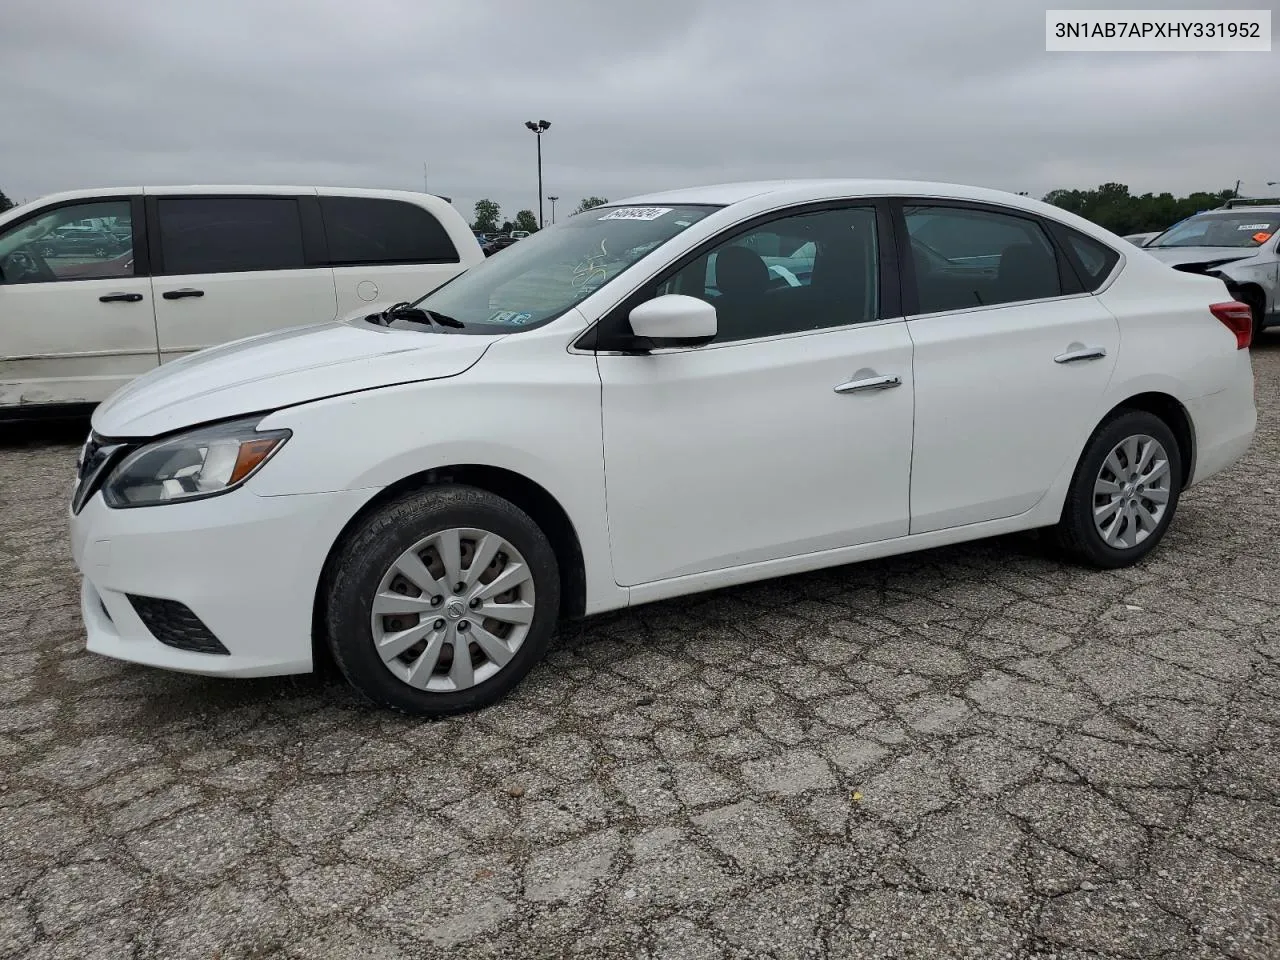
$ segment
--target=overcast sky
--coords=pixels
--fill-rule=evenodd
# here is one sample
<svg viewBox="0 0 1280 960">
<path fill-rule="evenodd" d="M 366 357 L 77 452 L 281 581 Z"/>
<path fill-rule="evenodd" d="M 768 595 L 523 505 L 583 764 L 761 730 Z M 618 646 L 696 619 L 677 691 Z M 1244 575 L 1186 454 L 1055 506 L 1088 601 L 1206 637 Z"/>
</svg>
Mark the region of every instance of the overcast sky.
<svg viewBox="0 0 1280 960">
<path fill-rule="evenodd" d="M 885 176 L 941 179 L 1034 193 L 1120 180 L 1137 192 L 1229 187 L 1240 177 L 1244 194 L 1265 192 L 1267 180 L 1280 180 L 1280 53 L 1152 54 L 1045 53 L 1043 5 L 1020 0 L 781 1 L 775 0 L 182 0 L 4 0 L 0 21 L 0 188 L 16 201 L 63 189 L 105 185 L 179 183 L 310 183 L 421 189 L 426 162 L 431 192 L 449 195 L 466 214 L 480 196 L 498 200 L 506 216 L 537 205 L 535 143 L 523 121 L 545 119 L 553 124 L 543 140 L 545 190 L 565 212 L 588 194 L 612 198 L 695 183 L 796 176 Z M 1220 7 L 1265 7 L 1229 0 Z M 1052 6 L 1104 7 L 1096 2 Z"/>
</svg>

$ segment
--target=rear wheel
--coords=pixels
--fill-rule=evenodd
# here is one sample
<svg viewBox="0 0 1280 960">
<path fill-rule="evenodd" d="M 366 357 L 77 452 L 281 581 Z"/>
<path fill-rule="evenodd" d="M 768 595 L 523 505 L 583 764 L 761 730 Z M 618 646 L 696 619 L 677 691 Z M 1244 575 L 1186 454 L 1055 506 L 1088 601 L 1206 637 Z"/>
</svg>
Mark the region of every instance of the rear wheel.
<svg viewBox="0 0 1280 960">
<path fill-rule="evenodd" d="M 1145 411 L 1124 411 L 1097 429 L 1079 460 L 1055 535 L 1060 545 L 1073 558 L 1104 570 L 1132 565 L 1147 555 L 1162 540 L 1174 515 L 1181 491 L 1182 460 L 1175 436 L 1162 419 Z"/>
<path fill-rule="evenodd" d="M 348 681 L 372 703 L 419 715 L 444 715 L 477 709 L 504 698 L 543 655 L 558 619 L 559 576 L 555 554 L 536 522 L 513 504 L 485 491 L 463 486 L 440 486 L 394 502 L 371 514 L 342 545 L 334 566 L 326 606 L 328 637 L 335 661 Z"/>
</svg>

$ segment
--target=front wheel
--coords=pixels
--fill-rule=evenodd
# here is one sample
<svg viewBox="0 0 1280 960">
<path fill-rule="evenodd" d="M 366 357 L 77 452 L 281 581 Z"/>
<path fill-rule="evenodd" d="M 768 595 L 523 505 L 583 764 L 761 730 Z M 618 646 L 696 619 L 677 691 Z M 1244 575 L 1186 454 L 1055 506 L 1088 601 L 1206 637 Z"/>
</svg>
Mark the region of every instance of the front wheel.
<svg viewBox="0 0 1280 960">
<path fill-rule="evenodd" d="M 559 575 L 556 557 L 545 535 L 528 515 L 505 499 L 476 488 L 451 485 L 434 487 L 393 502 L 372 513 L 345 539 L 333 561 L 326 606 L 327 637 L 336 662 L 347 680 L 372 703 L 417 715 L 438 716 L 478 709 L 498 701 L 518 684 L 545 652 L 559 616 Z"/>
<path fill-rule="evenodd" d="M 1133 565 L 1152 551 L 1164 536 L 1175 513 L 1181 490 L 1182 470 L 1181 453 L 1171 429 L 1159 417 L 1144 411 L 1127 411 L 1104 423 L 1094 434 L 1079 461 L 1055 534 L 1059 544 L 1072 557 L 1097 568 L 1112 569 Z"/>
<path fill-rule="evenodd" d="M 1250 308 L 1253 322 L 1252 326 L 1251 343 L 1257 343 L 1265 331 L 1265 298 L 1257 293 L 1250 293 L 1240 297 Z"/>
</svg>

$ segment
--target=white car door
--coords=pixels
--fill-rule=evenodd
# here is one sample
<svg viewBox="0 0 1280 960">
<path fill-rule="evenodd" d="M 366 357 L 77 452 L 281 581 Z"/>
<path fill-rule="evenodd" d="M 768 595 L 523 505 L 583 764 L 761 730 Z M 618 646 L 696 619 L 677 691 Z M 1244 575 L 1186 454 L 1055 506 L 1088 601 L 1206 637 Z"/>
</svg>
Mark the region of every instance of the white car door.
<svg viewBox="0 0 1280 960">
<path fill-rule="evenodd" d="M 878 275 L 876 209 L 866 204 L 792 213 L 737 233 L 657 282 L 644 295 L 679 293 L 703 297 L 717 306 L 719 334 L 705 346 L 634 355 L 599 352 L 608 518 L 615 578 L 628 586 L 906 535 L 913 408 L 911 342 L 896 308 L 896 290 Z M 794 283 L 769 268 L 789 262 Z M 811 262 L 800 256 L 811 242 L 818 250 Z M 621 323 L 622 311 L 602 322 Z"/>
<path fill-rule="evenodd" d="M 369 196 L 366 191 L 321 190 L 318 200 L 328 251 L 328 261 L 333 267 L 339 314 L 344 315 L 375 301 L 383 303 L 417 300 L 466 269 L 467 265 L 450 233 L 427 205 L 446 202 L 424 195 L 418 203 L 402 198 Z M 476 245 L 470 233 L 457 239 Z M 455 213 L 451 220 L 460 220 Z"/>
<path fill-rule="evenodd" d="M 202 348 L 288 326 L 330 320 L 336 315 L 337 305 L 333 271 L 303 234 L 302 203 L 313 203 L 315 198 L 277 195 L 163 194 L 147 198 L 148 226 L 154 237 L 152 244 L 157 331 L 162 362 Z"/>
<path fill-rule="evenodd" d="M 905 206 L 903 213 L 912 252 L 907 326 L 914 344 L 915 428 L 911 483 L 911 530 L 913 534 L 1018 515 L 1034 507 L 1064 467 L 1076 460 L 1100 413 L 1098 407 L 1116 363 L 1120 332 L 1115 318 L 1083 286 L 1038 221 L 1021 214 L 969 205 L 928 203 Z"/>
<path fill-rule="evenodd" d="M 157 365 L 157 343 L 151 281 L 147 271 L 141 197 L 123 195 L 61 202 L 35 211 L 0 229 L 0 407 L 102 401 L 118 387 Z M 96 225 L 79 227 L 91 217 Z"/>
</svg>

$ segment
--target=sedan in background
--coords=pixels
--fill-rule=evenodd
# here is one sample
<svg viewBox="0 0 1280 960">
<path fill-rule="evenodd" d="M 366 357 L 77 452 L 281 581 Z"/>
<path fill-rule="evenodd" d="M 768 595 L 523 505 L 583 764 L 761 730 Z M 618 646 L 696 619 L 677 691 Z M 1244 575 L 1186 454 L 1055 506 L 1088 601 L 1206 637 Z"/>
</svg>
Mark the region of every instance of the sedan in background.
<svg viewBox="0 0 1280 960">
<path fill-rule="evenodd" d="M 1216 475 L 1248 450 L 1256 428 L 1248 305 L 1230 300 L 1219 280 L 1169 269 L 1092 223 L 1028 197 L 949 184 L 858 180 L 743 183 L 678 190 L 594 208 L 480 263 L 416 301 L 218 346 L 151 371 L 95 411 L 70 505 L 72 552 L 82 576 L 81 609 L 91 651 L 162 668 L 236 678 L 309 672 L 319 643 L 369 702 L 418 715 L 474 710 L 503 698 L 540 660 L 559 621 L 743 583 L 1042 527 L 1068 558 L 1097 569 L 1126 568 L 1152 553 L 1171 526 L 1183 490 Z"/>
</svg>

